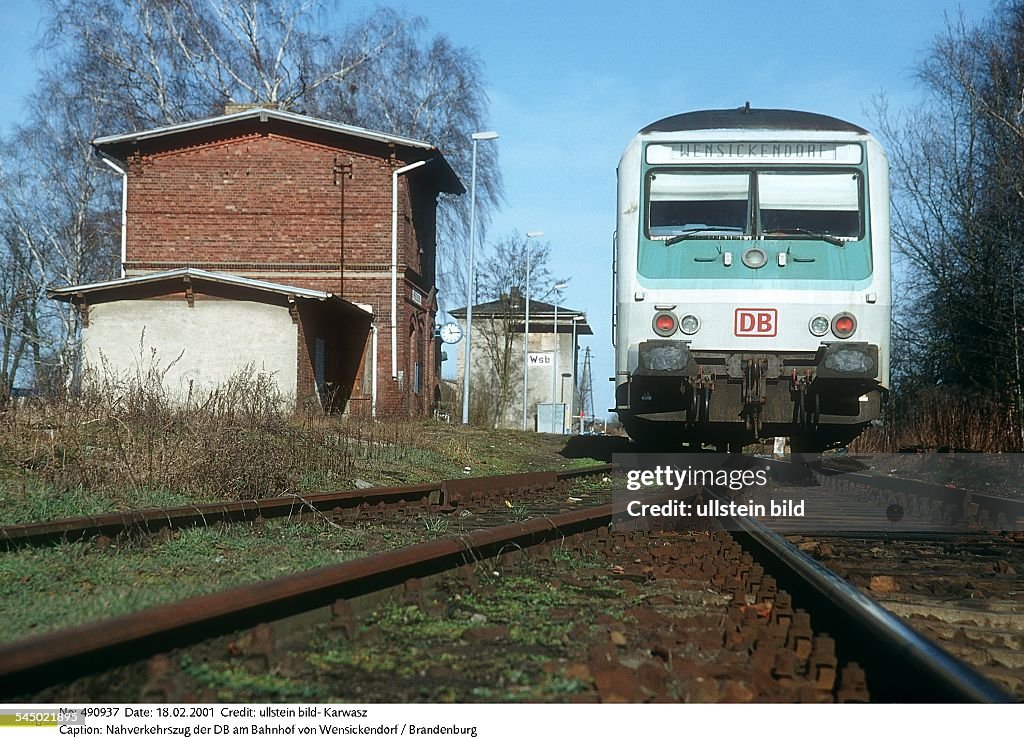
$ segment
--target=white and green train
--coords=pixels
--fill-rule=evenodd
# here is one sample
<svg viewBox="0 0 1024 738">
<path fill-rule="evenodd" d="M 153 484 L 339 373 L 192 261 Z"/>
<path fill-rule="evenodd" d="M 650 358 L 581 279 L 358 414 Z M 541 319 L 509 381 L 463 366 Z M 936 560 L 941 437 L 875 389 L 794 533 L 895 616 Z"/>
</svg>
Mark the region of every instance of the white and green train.
<svg viewBox="0 0 1024 738">
<path fill-rule="evenodd" d="M 697 111 L 666 118 L 644 128 L 630 142 L 619 163 L 614 267 L 613 332 L 616 351 L 616 411 L 630 436 L 641 444 L 707 443 L 734 449 L 757 438 L 789 435 L 796 450 L 817 450 L 849 442 L 880 416 L 882 399 L 888 388 L 891 300 L 888 160 L 877 140 L 859 126 L 817 113 L 753 108 L 732 110 Z"/>
</svg>

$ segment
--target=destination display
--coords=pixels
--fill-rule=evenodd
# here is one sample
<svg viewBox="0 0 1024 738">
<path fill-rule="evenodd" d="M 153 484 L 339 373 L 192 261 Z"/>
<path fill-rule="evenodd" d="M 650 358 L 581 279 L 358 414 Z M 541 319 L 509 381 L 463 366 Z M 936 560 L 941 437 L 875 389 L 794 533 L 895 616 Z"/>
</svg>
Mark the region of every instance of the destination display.
<svg viewBox="0 0 1024 738">
<path fill-rule="evenodd" d="M 781 142 L 760 141 L 756 142 L 683 142 L 660 144 L 648 144 L 646 151 L 647 164 L 666 164 L 706 162 L 723 163 L 817 162 L 833 164 L 859 164 L 862 160 L 862 150 L 860 145 L 855 143 L 842 144 L 826 142 L 789 141 Z"/>
</svg>

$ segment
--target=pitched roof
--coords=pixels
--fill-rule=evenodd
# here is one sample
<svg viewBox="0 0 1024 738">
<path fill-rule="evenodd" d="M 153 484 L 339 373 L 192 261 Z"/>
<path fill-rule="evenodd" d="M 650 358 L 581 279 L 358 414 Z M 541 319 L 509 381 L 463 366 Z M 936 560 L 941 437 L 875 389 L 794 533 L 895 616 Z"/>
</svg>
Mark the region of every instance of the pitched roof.
<svg viewBox="0 0 1024 738">
<path fill-rule="evenodd" d="M 257 107 L 233 113 L 195 120 L 139 131 L 96 138 L 92 144 L 97 151 L 123 161 L 143 142 L 159 143 L 161 139 L 173 139 L 187 134 L 232 124 L 252 123 L 258 126 L 273 124 L 303 128 L 333 136 L 348 137 L 372 143 L 392 146 L 402 151 L 402 158 L 406 161 L 437 160 L 442 169 L 438 179 L 443 185 L 442 191 L 459 194 L 467 191 L 438 148 L 427 142 L 276 109 Z"/>
<path fill-rule="evenodd" d="M 587 322 L 585 312 L 564 307 L 558 306 L 557 314 L 559 319 L 559 325 L 568 328 L 572 319 L 579 317 L 584 318 L 577 321 L 577 335 L 593 335 L 593 331 Z M 473 315 L 474 321 L 479 318 L 484 318 L 504 315 L 508 309 L 508 301 L 497 300 L 473 305 Z M 530 314 L 531 322 L 535 320 L 549 324 L 553 323 L 555 312 L 555 304 L 530 299 Z M 452 316 L 459 319 L 465 319 L 467 313 L 465 306 L 446 311 Z M 524 301 L 520 300 L 516 303 L 518 307 L 515 315 L 523 315 L 522 308 Z"/>
<path fill-rule="evenodd" d="M 371 306 L 349 302 L 328 292 L 253 279 L 231 274 L 210 271 L 194 268 L 179 268 L 167 271 L 149 273 L 131 277 L 79 285 L 74 285 L 48 289 L 48 295 L 53 299 L 64 301 L 73 301 L 88 294 L 100 294 L 137 286 L 175 280 L 219 283 L 257 291 L 285 296 L 290 299 L 305 299 L 323 301 L 336 301 L 353 307 L 372 317 L 373 311 Z"/>
</svg>

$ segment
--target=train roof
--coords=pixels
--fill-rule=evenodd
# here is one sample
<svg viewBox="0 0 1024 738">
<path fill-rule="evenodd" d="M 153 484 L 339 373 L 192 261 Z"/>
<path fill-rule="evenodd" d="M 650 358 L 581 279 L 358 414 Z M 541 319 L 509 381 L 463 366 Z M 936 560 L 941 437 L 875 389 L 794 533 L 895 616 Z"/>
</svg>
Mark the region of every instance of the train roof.
<svg viewBox="0 0 1024 738">
<path fill-rule="evenodd" d="M 641 129 L 640 134 L 697 130 L 730 129 L 837 131 L 868 134 L 865 129 L 845 121 L 826 115 L 795 110 L 751 108 L 748 106 L 732 109 L 694 111 L 664 118 Z"/>
</svg>

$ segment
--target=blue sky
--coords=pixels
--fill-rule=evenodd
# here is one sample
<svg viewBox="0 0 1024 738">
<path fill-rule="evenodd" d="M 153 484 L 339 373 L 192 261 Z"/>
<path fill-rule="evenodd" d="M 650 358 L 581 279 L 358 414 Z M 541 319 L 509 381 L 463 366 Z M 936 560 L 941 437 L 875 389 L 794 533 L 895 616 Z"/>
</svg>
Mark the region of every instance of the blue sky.
<svg viewBox="0 0 1024 738">
<path fill-rule="evenodd" d="M 571 279 L 562 305 L 587 311 L 595 335 L 588 340 L 594 357 L 595 408 L 599 414 L 610 405 L 613 358 L 610 337 L 610 256 L 614 217 L 615 167 L 629 139 L 644 125 L 669 115 L 696 109 L 737 107 L 749 100 L 754 107 L 791 108 L 826 113 L 872 129 L 871 100 L 884 91 L 894 109 L 911 105 L 919 98 L 912 70 L 946 22 L 962 8 L 968 20 L 979 20 L 991 12 L 990 1 L 898 0 L 755 2 L 652 0 L 643 3 L 447 0 L 436 2 L 397 0 L 385 4 L 427 18 L 430 32 L 445 34 L 456 44 L 474 49 L 483 64 L 492 108 L 488 127 L 499 132 L 500 140 L 480 144 L 499 146 L 507 196 L 487 235 L 495 239 L 514 232 L 543 230 L 551 245 L 553 274 Z M 40 18 L 36 3 L 29 0 L 0 0 L 0 18 L 8 41 L 0 50 L 0 129 L 9 130 L 33 84 L 36 59 L 31 54 Z M 368 13 L 379 1 L 341 1 L 334 12 L 339 25 Z M 455 306 L 465 302 L 453 297 L 447 304 Z"/>
</svg>

